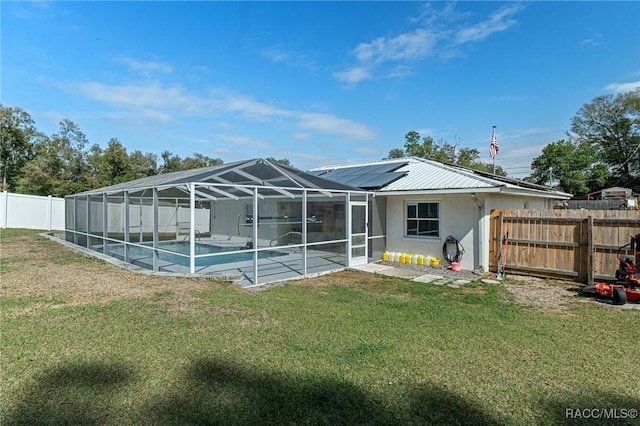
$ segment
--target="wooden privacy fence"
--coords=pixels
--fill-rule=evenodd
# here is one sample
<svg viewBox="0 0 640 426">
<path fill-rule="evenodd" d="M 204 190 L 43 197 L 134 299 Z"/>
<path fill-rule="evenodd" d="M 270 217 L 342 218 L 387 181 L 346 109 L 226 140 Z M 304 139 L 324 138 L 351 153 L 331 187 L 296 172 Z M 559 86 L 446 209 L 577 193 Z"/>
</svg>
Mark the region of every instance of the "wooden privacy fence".
<svg viewBox="0 0 640 426">
<path fill-rule="evenodd" d="M 492 210 L 490 218 L 490 271 L 498 272 L 500 252 L 506 261 L 504 270 L 509 273 L 570 279 L 593 284 L 595 280 L 614 280 L 615 272 L 618 267 L 616 256 L 618 248 L 629 243 L 632 236 L 640 233 L 640 211 L 574 210 Z M 507 232 L 509 237 L 506 250 L 503 243 Z M 632 258 L 632 253 L 628 250 L 627 255 Z"/>
</svg>

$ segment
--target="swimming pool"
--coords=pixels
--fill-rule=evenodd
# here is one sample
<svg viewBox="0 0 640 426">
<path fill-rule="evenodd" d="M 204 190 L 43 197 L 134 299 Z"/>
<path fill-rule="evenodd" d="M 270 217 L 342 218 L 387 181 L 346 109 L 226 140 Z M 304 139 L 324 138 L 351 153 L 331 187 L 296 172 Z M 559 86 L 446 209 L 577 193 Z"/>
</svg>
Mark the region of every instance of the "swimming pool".
<svg viewBox="0 0 640 426">
<path fill-rule="evenodd" d="M 195 258 L 195 265 L 198 267 L 220 265 L 239 262 L 253 261 L 253 252 L 237 252 L 244 247 L 223 247 L 199 243 L 195 243 L 195 254 L 200 255 L 224 253 L 216 256 L 204 257 Z M 167 242 L 159 244 L 158 248 L 164 250 L 175 252 L 180 254 L 170 253 L 158 251 L 158 260 L 188 267 L 190 264 L 190 246 L 189 242 Z M 153 252 L 151 247 L 129 246 L 129 257 L 134 260 L 141 257 L 151 257 Z M 286 253 L 272 250 L 258 251 L 258 258 L 263 259 L 288 255 Z M 109 254 L 124 261 L 124 246 L 120 245 L 108 248 Z"/>
</svg>

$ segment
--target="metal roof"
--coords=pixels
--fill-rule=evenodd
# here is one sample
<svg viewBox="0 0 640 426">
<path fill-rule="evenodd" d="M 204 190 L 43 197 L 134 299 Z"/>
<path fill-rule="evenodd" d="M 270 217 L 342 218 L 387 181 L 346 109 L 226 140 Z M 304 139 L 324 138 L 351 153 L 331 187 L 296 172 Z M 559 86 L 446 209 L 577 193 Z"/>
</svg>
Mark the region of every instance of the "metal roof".
<svg viewBox="0 0 640 426">
<path fill-rule="evenodd" d="M 245 187 L 288 188 L 351 191 L 362 191 L 356 187 L 320 177 L 289 166 L 273 163 L 265 159 L 254 159 L 201 168 L 156 175 L 83 192 L 75 195 L 98 195 L 104 193 L 115 193 L 125 191 L 134 192 L 154 188 L 183 187 L 189 183 L 195 183 L 227 186 L 226 192 L 233 195 L 247 195 Z"/>
<path fill-rule="evenodd" d="M 550 188 L 515 179 L 500 176 L 430 160 L 414 157 L 407 158 L 382 160 L 374 162 L 321 167 L 312 170 L 313 173 L 325 172 L 321 175 L 330 179 L 334 176 L 346 175 L 346 170 L 353 168 L 361 168 L 365 165 L 371 167 L 383 164 L 392 165 L 398 163 L 399 167 L 392 169 L 394 174 L 403 174 L 399 178 L 383 183 L 377 187 L 366 187 L 368 189 L 383 193 L 407 191 L 454 192 L 462 190 L 481 192 L 506 192 L 510 190 L 548 196 L 552 198 L 570 198 L 571 194 L 556 191 Z M 337 170 L 342 170 L 342 174 L 336 174 Z"/>
</svg>

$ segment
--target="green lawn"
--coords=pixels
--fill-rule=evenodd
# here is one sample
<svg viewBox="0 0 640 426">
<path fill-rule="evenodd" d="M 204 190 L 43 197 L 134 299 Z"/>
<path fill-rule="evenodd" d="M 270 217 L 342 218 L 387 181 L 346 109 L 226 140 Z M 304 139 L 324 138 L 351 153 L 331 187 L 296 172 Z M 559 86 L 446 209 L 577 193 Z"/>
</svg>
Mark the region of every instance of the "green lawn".
<svg viewBox="0 0 640 426">
<path fill-rule="evenodd" d="M 64 296 L 55 296 L 55 303 L 46 295 L 1 294 L 0 424 L 327 424 L 514 424 L 582 424 L 565 418 L 565 409 L 640 409 L 640 346 L 638 332 L 640 312 L 581 302 L 563 311 L 525 308 L 510 302 L 499 287 L 462 289 L 450 289 L 361 273 L 346 272 L 251 293 L 219 282 L 198 293 L 190 309 L 176 309 L 171 299 L 192 280 L 167 279 L 176 290 L 163 288 L 147 297 L 128 297 L 68 304 Z M 94 261 L 78 263 L 88 282 L 94 274 L 109 273 L 112 267 Z M 14 238 L 28 238 L 36 246 L 54 244 L 29 233 L 3 234 L 2 245 Z M 4 274 L 17 274 L 30 267 L 28 259 L 11 265 Z M 638 424 L 636 419 L 617 419 L 610 424 Z"/>
</svg>

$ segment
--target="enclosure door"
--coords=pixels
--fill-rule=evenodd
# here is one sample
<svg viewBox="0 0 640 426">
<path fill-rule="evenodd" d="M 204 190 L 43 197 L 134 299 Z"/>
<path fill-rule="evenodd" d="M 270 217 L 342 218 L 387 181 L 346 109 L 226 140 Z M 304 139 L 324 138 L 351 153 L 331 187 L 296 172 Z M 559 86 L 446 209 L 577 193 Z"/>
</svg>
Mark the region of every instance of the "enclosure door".
<svg viewBox="0 0 640 426">
<path fill-rule="evenodd" d="M 367 209 L 368 207 L 366 202 L 350 202 L 351 209 L 350 213 L 349 233 L 350 237 L 349 242 L 349 266 L 365 264 L 368 262 L 367 255 L 367 229 L 368 225 L 367 220 Z"/>
</svg>

